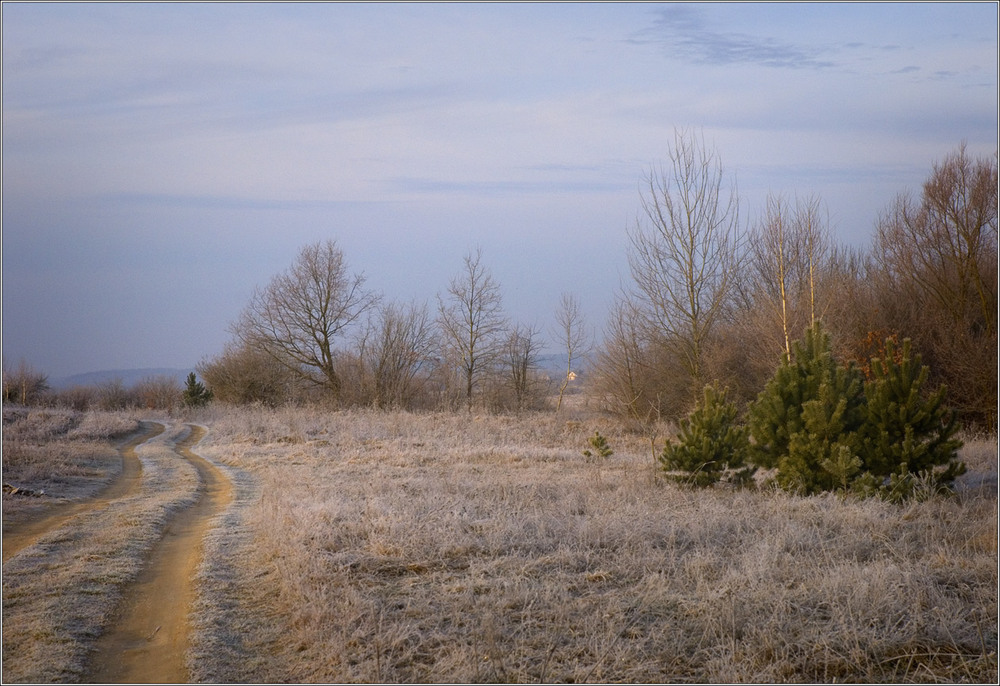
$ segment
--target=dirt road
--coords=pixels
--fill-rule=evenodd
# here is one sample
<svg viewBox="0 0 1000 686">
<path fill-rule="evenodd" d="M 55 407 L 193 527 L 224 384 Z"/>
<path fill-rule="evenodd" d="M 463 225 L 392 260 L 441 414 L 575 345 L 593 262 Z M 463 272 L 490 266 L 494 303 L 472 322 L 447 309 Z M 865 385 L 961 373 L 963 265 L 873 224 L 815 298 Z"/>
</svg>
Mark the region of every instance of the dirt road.
<svg viewBox="0 0 1000 686">
<path fill-rule="evenodd" d="M 206 435 L 206 428 L 194 425 L 174 426 L 144 423 L 144 432 L 120 448 L 124 466 L 120 477 L 95 499 L 59 506 L 5 534 L 3 545 L 4 571 L 4 681 L 78 681 L 102 683 L 166 683 L 187 681 L 188 614 L 193 600 L 192 580 L 201 558 L 202 541 L 214 517 L 225 509 L 232 497 L 232 487 L 222 472 L 191 450 Z M 37 640 L 39 633 L 52 636 L 52 646 Z"/>
<path fill-rule="evenodd" d="M 188 643 L 188 613 L 193 599 L 192 580 L 201 558 L 202 541 L 212 519 L 232 500 L 232 487 L 219 470 L 191 450 L 204 436 L 206 429 L 188 424 L 192 432 L 175 447 L 176 453 L 196 466 L 201 483 L 198 501 L 174 517 L 143 571 L 127 593 L 116 617 L 117 621 L 101 636 L 87 680 L 100 683 L 182 683 L 188 681 L 185 659 Z"/>
</svg>

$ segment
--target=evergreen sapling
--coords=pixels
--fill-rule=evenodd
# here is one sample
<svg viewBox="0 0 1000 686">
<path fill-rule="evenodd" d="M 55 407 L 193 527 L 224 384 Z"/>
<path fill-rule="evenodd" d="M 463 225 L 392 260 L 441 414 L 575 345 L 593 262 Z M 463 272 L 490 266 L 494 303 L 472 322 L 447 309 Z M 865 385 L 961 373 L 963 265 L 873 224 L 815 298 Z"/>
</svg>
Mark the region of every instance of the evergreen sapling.
<svg viewBox="0 0 1000 686">
<path fill-rule="evenodd" d="M 699 487 L 707 487 L 719 482 L 725 474 L 731 482 L 744 485 L 750 481 L 757 468 L 746 465 L 750 447 L 747 429 L 737 421 L 737 407 L 727 400 L 727 390 L 719 391 L 715 386 L 705 386 L 703 399 L 689 416 L 680 422 L 679 441 L 675 443 L 667 442 L 659 458 L 660 466 L 666 473 L 666 477 L 677 482 Z"/>
<path fill-rule="evenodd" d="M 861 373 L 853 366 L 840 366 L 832 356 L 830 337 L 816 321 L 806 332 L 803 340 L 794 343 L 792 356 L 785 355 L 779 368 L 749 409 L 749 429 L 754 441 L 753 462 L 763 468 L 777 468 L 776 480 L 784 489 L 806 493 L 812 493 L 846 486 L 860 469 L 861 431 L 865 421 L 865 401 Z"/>
<path fill-rule="evenodd" d="M 582 453 L 588 460 L 597 457 L 606 459 L 615 453 L 610 447 L 605 438 L 596 430 L 594 435 L 588 439 L 589 445 L 596 451 L 594 452 L 586 448 Z"/>
<path fill-rule="evenodd" d="M 202 383 L 198 381 L 194 372 L 190 372 L 186 380 L 186 386 L 183 393 L 182 400 L 183 404 L 188 407 L 200 407 L 206 405 L 213 397 L 212 391 L 207 389 Z"/>
</svg>

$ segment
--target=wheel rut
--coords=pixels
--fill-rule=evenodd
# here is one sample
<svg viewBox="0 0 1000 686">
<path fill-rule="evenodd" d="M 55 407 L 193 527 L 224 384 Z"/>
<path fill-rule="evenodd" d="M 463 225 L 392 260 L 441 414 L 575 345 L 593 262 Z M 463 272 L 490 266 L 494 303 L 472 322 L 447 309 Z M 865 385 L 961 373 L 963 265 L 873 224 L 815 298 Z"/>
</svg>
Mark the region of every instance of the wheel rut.
<svg viewBox="0 0 1000 686">
<path fill-rule="evenodd" d="M 163 433 L 165 428 L 162 424 L 150 422 L 141 422 L 141 432 L 132 437 L 118 448 L 122 461 L 122 470 L 117 478 L 95 496 L 84 501 L 53 505 L 47 513 L 24 521 L 5 529 L 3 536 L 2 551 L 2 559 L 4 563 L 25 548 L 31 545 L 45 534 L 58 528 L 74 517 L 86 511 L 107 507 L 109 503 L 132 494 L 137 491 L 141 482 L 142 468 L 141 462 L 136 452 L 137 447 Z"/>
<path fill-rule="evenodd" d="M 189 434 L 174 446 L 173 451 L 197 468 L 200 480 L 197 500 L 190 506 L 176 513 L 168 523 L 163 536 L 154 548 L 143 570 L 124 594 L 114 619 L 99 639 L 84 681 L 96 683 L 183 683 L 189 681 L 186 660 L 188 644 L 188 615 L 194 598 L 193 578 L 201 559 L 203 539 L 212 519 L 226 508 L 232 499 L 232 486 L 220 470 L 191 450 L 207 433 L 203 427 L 188 424 Z"/>
</svg>

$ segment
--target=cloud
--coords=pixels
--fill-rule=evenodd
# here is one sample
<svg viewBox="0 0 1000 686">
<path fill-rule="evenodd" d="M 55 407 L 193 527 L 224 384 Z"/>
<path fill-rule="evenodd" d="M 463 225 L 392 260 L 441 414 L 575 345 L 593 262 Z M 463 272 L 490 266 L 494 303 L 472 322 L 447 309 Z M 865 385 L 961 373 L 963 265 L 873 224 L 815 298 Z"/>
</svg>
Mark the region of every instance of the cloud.
<svg viewBox="0 0 1000 686">
<path fill-rule="evenodd" d="M 454 181 L 449 180 L 411 177 L 397 177 L 384 180 L 387 189 L 394 193 L 437 194 L 453 194 L 477 196 L 501 196 L 534 194 L 615 193 L 632 188 L 632 185 L 617 181 L 553 180 L 530 181 L 524 180 Z"/>
<path fill-rule="evenodd" d="M 254 198 L 220 195 L 175 194 L 165 193 L 111 193 L 98 196 L 97 201 L 123 206 L 139 206 L 190 209 L 235 210 L 263 210 L 296 211 L 316 209 L 331 209 L 341 207 L 387 202 L 387 200 L 369 201 L 315 200 L 284 200 L 259 197 Z"/>
<path fill-rule="evenodd" d="M 773 38 L 757 36 L 738 32 L 717 31 L 711 28 L 698 11 L 692 8 L 673 6 L 660 11 L 652 26 L 633 36 L 629 41 L 638 44 L 659 44 L 667 51 L 680 58 L 698 64 L 721 66 L 740 64 L 749 64 L 774 68 L 809 69 L 823 69 L 836 66 L 835 62 L 822 57 L 830 51 L 825 48 L 802 45 Z"/>
</svg>

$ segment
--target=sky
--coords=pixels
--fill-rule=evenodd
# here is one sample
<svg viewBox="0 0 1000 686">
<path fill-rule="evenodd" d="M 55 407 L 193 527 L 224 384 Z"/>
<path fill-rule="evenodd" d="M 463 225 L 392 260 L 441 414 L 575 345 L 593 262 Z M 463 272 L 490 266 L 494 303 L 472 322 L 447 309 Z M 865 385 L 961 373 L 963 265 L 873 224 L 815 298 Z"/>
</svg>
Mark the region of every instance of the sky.
<svg viewBox="0 0 1000 686">
<path fill-rule="evenodd" d="M 500 285 L 509 318 L 550 331 L 561 292 L 576 295 L 591 326 L 600 331 L 615 293 L 628 278 L 626 228 L 638 219 L 642 179 L 665 162 L 676 129 L 694 132 L 713 148 L 742 199 L 741 215 L 749 226 L 759 216 L 768 193 L 821 199 L 836 243 L 863 248 L 870 244 L 876 219 L 901 192 L 917 193 L 936 163 L 965 143 L 972 156 L 994 156 L 998 147 L 998 7 L 997 3 L 711 3 L 399 4 L 187 3 L 2 3 L 2 353 L 7 366 L 23 360 L 52 379 L 91 371 L 156 367 L 188 368 L 221 352 L 253 291 L 290 266 L 304 244 L 335 239 L 349 266 L 389 300 L 426 302 L 431 309 L 475 248 Z"/>
</svg>

